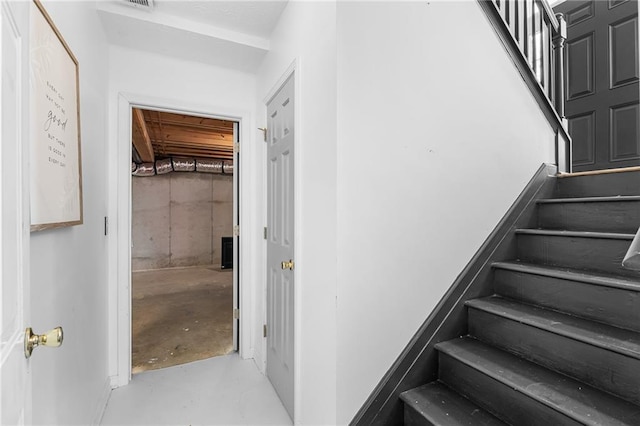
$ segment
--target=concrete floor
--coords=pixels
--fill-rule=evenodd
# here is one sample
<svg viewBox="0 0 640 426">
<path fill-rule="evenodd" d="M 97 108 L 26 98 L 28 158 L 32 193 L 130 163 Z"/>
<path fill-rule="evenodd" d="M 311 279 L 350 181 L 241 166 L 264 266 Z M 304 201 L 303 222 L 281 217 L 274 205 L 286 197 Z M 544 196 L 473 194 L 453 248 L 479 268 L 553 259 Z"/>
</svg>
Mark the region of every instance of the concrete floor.
<svg viewBox="0 0 640 426">
<path fill-rule="evenodd" d="M 221 270 L 216 266 L 176 268 L 132 272 L 132 370 L 134 374 L 147 370 L 163 368 L 217 356 L 229 354 L 233 349 L 232 320 L 232 294 L 233 270 Z"/>
<path fill-rule="evenodd" d="M 291 420 L 267 378 L 260 373 L 253 360 L 241 360 L 237 353 L 225 356 L 217 357 L 160 370 L 148 371 L 134 376 L 130 384 L 112 391 L 100 425 L 104 426 L 143 425 L 292 425 Z"/>
</svg>

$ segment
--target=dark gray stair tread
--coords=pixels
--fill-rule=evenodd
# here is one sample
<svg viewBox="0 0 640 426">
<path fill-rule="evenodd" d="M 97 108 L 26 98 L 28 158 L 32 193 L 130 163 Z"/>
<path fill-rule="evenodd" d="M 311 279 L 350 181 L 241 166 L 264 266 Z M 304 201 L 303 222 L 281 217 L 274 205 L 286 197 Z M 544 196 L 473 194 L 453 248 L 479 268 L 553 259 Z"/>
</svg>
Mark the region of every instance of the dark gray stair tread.
<svg viewBox="0 0 640 426">
<path fill-rule="evenodd" d="M 640 333 L 573 316 L 494 296 L 486 298 L 469 300 L 465 302 L 467 306 L 509 319 L 592 345 L 638 359 L 640 360 Z"/>
<path fill-rule="evenodd" d="M 402 393 L 400 397 L 406 405 L 417 412 L 419 417 L 426 418 L 426 424 L 458 426 L 497 426 L 506 424 L 470 401 L 441 383 L 433 382 Z"/>
<path fill-rule="evenodd" d="M 556 187 L 556 197 L 581 197 L 604 196 L 627 195 L 640 195 L 640 172 L 632 169 L 624 172 L 587 176 L 567 176 L 557 178 Z"/>
<path fill-rule="evenodd" d="M 607 239 L 624 240 L 632 241 L 636 234 L 621 233 L 601 232 L 579 231 L 556 230 L 534 229 L 517 229 L 515 233 L 520 234 L 528 235 L 551 236 L 567 237 L 588 238 Z"/>
<path fill-rule="evenodd" d="M 634 195 L 632 196 L 612 196 L 590 197 L 561 198 L 542 199 L 537 201 L 538 204 L 544 204 L 567 203 L 578 203 L 601 202 L 609 202 L 613 201 L 617 202 L 622 201 L 640 201 L 640 195 Z"/>
<path fill-rule="evenodd" d="M 513 271 L 545 276 L 573 281 L 583 282 L 588 284 L 604 286 L 640 292 L 640 279 L 636 280 L 626 278 L 611 274 L 606 274 L 602 272 L 594 273 L 586 273 L 582 270 L 578 270 L 567 268 L 562 268 L 550 266 L 541 266 L 524 262 L 514 261 L 508 262 L 495 262 L 491 265 L 495 268 L 505 269 Z"/>
<path fill-rule="evenodd" d="M 458 339 L 439 343 L 435 346 L 438 351 L 488 376 L 504 385 L 541 403 L 585 425 L 640 425 L 640 407 L 600 391 L 582 383 L 490 346 L 468 337 Z"/>
</svg>

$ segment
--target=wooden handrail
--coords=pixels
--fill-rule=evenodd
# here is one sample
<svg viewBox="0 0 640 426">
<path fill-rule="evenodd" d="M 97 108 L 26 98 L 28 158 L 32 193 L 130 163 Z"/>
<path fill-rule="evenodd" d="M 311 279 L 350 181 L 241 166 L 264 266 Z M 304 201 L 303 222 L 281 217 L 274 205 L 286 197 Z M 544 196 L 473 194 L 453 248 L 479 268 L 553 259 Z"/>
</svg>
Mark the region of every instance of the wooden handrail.
<svg viewBox="0 0 640 426">
<path fill-rule="evenodd" d="M 552 24 L 555 31 L 558 31 L 560 23 L 559 22 L 556 18 L 557 18 L 557 14 L 554 13 L 548 1 L 541 1 L 542 6 L 544 9 L 545 13 L 549 18 Z"/>
<path fill-rule="evenodd" d="M 556 158 L 559 171 L 571 172 L 571 141 L 565 116 L 565 81 L 564 48 L 567 36 L 565 19 L 562 14 L 554 14 L 547 0 L 478 0 L 500 38 L 538 103 L 557 136 Z"/>
</svg>

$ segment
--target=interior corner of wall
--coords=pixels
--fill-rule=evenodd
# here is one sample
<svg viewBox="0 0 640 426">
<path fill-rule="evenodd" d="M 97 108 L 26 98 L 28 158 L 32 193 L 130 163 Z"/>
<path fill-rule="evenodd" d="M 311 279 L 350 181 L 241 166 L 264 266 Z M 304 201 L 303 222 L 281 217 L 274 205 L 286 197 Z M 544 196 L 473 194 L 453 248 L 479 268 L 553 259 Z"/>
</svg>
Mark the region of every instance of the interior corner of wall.
<svg viewBox="0 0 640 426">
<path fill-rule="evenodd" d="M 93 419 L 92 420 L 92 426 L 96 426 L 101 424 L 104 413 L 110 397 L 111 392 L 114 388 L 113 384 L 114 378 L 113 376 L 108 376 L 105 381 L 104 385 L 97 401 Z"/>
</svg>

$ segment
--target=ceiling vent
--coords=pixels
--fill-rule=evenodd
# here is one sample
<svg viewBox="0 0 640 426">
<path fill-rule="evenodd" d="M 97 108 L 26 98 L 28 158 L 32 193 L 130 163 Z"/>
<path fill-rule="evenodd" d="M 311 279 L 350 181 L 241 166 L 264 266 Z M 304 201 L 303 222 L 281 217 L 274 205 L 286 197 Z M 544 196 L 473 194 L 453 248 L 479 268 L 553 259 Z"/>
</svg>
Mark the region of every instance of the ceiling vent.
<svg viewBox="0 0 640 426">
<path fill-rule="evenodd" d="M 134 7 L 138 9 L 150 11 L 153 9 L 154 5 L 154 0 L 122 0 L 124 4 Z"/>
</svg>

